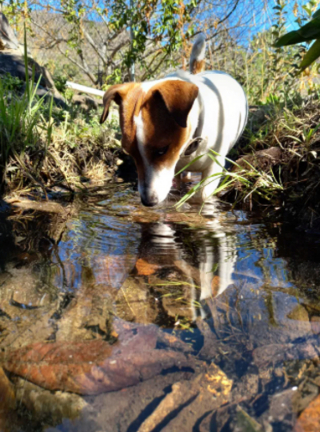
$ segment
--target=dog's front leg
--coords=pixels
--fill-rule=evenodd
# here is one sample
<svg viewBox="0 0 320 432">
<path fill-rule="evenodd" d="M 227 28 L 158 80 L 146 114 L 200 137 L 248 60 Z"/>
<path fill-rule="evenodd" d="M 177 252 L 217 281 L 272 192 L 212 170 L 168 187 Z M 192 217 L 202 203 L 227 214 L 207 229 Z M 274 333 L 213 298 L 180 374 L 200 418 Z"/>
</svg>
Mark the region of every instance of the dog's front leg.
<svg viewBox="0 0 320 432">
<path fill-rule="evenodd" d="M 221 179 L 221 177 L 219 174 L 223 172 L 223 168 L 225 163 L 225 158 L 219 157 L 219 163 L 214 163 L 208 167 L 205 171 L 202 172 L 202 180 L 206 180 L 205 181 L 204 185 L 201 191 L 201 198 L 202 202 L 208 202 L 217 188 Z"/>
</svg>

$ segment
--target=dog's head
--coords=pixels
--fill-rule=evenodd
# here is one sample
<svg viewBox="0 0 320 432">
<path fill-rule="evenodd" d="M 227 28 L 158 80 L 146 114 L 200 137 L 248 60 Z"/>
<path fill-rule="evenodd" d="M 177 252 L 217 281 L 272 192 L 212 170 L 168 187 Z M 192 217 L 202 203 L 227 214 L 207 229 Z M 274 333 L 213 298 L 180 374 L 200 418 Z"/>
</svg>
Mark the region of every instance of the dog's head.
<svg viewBox="0 0 320 432">
<path fill-rule="evenodd" d="M 103 123 L 107 118 L 111 101 L 115 101 L 120 106 L 120 124 L 122 132 L 122 148 L 134 158 L 138 173 L 138 186 L 142 203 L 147 206 L 153 206 L 163 201 L 169 193 L 174 175 L 175 167 L 181 153 L 190 139 L 193 132 L 189 114 L 194 102 L 198 95 L 198 87 L 191 83 L 178 80 L 167 80 L 151 83 L 131 83 L 111 86 L 104 96 L 104 110 L 99 123 Z"/>
</svg>

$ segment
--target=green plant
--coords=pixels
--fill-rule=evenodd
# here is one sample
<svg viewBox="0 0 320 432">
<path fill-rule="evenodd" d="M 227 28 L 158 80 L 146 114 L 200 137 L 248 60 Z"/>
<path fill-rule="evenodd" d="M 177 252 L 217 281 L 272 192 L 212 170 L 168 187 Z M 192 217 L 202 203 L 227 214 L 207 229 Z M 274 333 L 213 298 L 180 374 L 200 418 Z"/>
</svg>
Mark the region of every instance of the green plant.
<svg viewBox="0 0 320 432">
<path fill-rule="evenodd" d="M 21 89 L 22 88 L 23 82 L 17 77 L 12 76 L 10 73 L 7 73 L 1 77 L 1 80 L 3 88 L 7 91 L 17 91 Z"/>
<path fill-rule="evenodd" d="M 244 160 L 244 166 L 241 166 L 232 160 L 228 158 L 225 159 L 236 169 L 227 171 L 224 167 L 220 165 L 216 158 L 220 155 L 211 149 L 208 154 L 214 163 L 218 163 L 221 168 L 221 172 L 215 174 L 202 180 L 187 192 L 176 205 L 179 208 L 207 184 L 218 179 L 222 179 L 221 183 L 215 191 L 213 195 L 217 195 L 222 192 L 232 189 L 237 183 L 238 187 L 237 190 L 242 190 L 238 197 L 238 201 L 245 201 L 251 198 L 255 193 L 261 200 L 272 202 L 275 191 L 283 191 L 283 186 L 279 180 L 277 180 L 272 170 L 266 172 L 255 167 L 248 161 Z M 193 161 L 182 169 L 178 174 L 189 167 L 194 161 Z M 194 160 L 198 160 L 201 156 L 200 156 Z"/>
<path fill-rule="evenodd" d="M 36 94 L 41 78 L 36 83 L 34 77 L 34 70 L 30 80 L 29 76 L 27 51 L 26 32 L 25 34 L 25 49 L 24 56 L 26 76 L 26 88 L 21 96 L 17 95 L 14 90 L 21 84 L 16 79 L 7 77 L 3 80 L 0 80 L 0 165 L 4 176 L 9 158 L 13 157 L 20 160 L 20 156 L 29 148 L 35 148 L 40 139 L 40 133 L 42 129 L 47 131 L 47 145 L 50 140 L 52 131 L 51 125 L 46 129 L 46 122 L 44 119 L 42 110 L 45 102 L 45 96 L 38 98 Z M 49 123 L 52 110 L 52 100 L 49 111 L 50 112 Z"/>
<path fill-rule="evenodd" d="M 306 42 L 307 43 L 314 41 L 313 43 L 304 56 L 301 62 L 300 67 L 300 71 L 304 70 L 312 64 L 316 59 L 320 57 L 320 8 L 312 16 L 311 21 L 303 26 L 298 30 L 292 31 L 280 37 L 275 43 L 275 47 L 280 47 L 302 43 Z"/>
</svg>

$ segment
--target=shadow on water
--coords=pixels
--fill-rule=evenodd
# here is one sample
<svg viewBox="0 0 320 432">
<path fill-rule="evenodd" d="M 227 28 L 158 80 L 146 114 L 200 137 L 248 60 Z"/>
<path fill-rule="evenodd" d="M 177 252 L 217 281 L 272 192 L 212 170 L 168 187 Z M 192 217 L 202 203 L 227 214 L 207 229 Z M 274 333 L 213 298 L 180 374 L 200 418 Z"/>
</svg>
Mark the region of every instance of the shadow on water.
<svg viewBox="0 0 320 432">
<path fill-rule="evenodd" d="M 294 427 L 298 416 L 317 396 L 320 383 L 319 352 L 320 316 L 318 254 L 319 240 L 288 230 L 280 224 L 262 223 L 261 218 L 240 212 L 231 213 L 220 204 L 207 205 L 200 216 L 192 206 L 178 212 L 168 206 L 155 210 L 142 208 L 135 193 L 122 186 L 72 203 L 65 202 L 59 212 L 16 210 L 4 205 L 0 218 L 0 398 L 0 430 L 7 431 L 190 431 L 234 431 L 261 430 L 288 431 Z"/>
</svg>

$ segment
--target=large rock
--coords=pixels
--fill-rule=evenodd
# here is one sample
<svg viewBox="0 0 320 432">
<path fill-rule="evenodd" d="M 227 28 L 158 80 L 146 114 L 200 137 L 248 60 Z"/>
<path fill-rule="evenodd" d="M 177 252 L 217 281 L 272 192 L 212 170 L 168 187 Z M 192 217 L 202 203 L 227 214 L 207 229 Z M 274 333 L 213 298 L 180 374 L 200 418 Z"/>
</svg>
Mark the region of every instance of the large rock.
<svg viewBox="0 0 320 432">
<path fill-rule="evenodd" d="M 0 49 L 11 49 L 18 50 L 19 48 L 19 43 L 14 33 L 14 32 L 10 26 L 7 19 L 4 14 L 0 12 Z"/>
<path fill-rule="evenodd" d="M 0 75 L 10 74 L 11 76 L 19 78 L 21 81 L 26 82 L 26 71 L 24 57 L 18 41 L 4 14 L 0 13 Z M 67 106 L 64 99 L 58 91 L 50 74 L 46 68 L 40 65 L 33 59 L 29 57 L 28 60 L 28 75 L 31 79 L 34 70 L 36 83 L 40 80 L 40 86 L 37 93 L 41 98 L 44 94 L 53 95 L 56 104 L 64 108 Z"/>
</svg>

